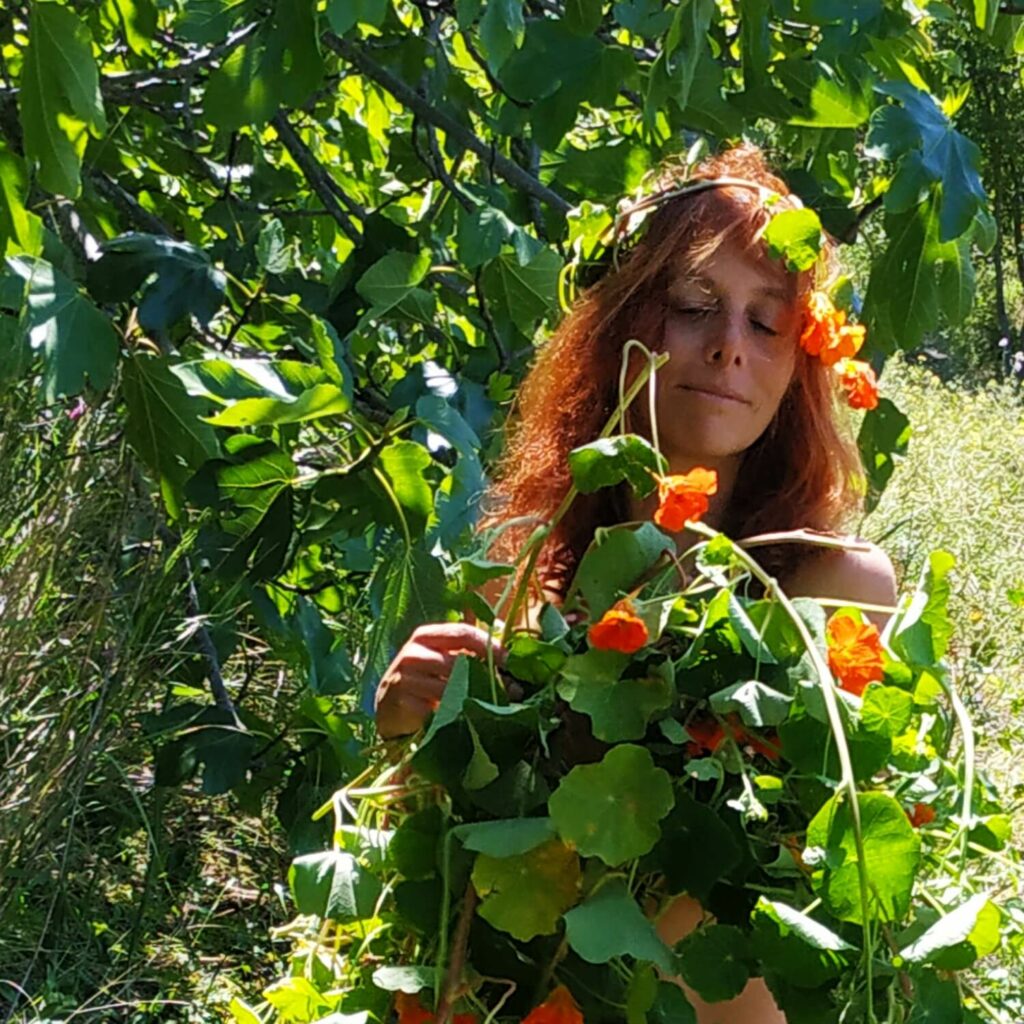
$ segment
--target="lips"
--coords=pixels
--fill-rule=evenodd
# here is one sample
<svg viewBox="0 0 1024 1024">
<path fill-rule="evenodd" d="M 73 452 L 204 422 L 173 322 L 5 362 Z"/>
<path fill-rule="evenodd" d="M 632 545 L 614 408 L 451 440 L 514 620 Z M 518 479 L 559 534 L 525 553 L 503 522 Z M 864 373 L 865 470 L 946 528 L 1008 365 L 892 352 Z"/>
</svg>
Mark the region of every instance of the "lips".
<svg viewBox="0 0 1024 1024">
<path fill-rule="evenodd" d="M 684 390 L 718 399 L 730 401 L 742 404 L 749 404 L 748 400 L 738 393 L 726 388 L 696 385 L 680 385 L 680 389 Z"/>
</svg>

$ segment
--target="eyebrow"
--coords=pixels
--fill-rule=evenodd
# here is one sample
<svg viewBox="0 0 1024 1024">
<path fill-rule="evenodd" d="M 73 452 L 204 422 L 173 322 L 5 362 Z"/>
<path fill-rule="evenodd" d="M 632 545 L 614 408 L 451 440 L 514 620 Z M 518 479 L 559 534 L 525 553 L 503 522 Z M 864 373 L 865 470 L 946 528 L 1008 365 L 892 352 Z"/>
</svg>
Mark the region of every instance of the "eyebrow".
<svg viewBox="0 0 1024 1024">
<path fill-rule="evenodd" d="M 670 284 L 668 289 L 669 293 L 688 286 L 695 286 L 704 291 L 715 293 L 718 289 L 716 284 L 711 278 L 696 276 L 679 277 Z M 787 289 L 767 284 L 756 288 L 756 294 L 777 299 L 784 303 L 789 303 L 793 297 Z"/>
</svg>

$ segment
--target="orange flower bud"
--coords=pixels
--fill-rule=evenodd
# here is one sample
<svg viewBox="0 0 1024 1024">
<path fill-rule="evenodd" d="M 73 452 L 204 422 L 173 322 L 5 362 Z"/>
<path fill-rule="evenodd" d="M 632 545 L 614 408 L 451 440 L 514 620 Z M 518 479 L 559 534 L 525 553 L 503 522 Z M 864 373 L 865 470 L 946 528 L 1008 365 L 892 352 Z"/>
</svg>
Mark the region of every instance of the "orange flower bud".
<svg viewBox="0 0 1024 1024">
<path fill-rule="evenodd" d="M 827 625 L 827 635 L 829 667 L 838 681 L 841 688 L 858 696 L 862 695 L 868 684 L 882 679 L 884 672 L 884 656 L 879 631 L 873 624 L 860 623 L 848 613 L 837 613 L 831 617 Z"/>
<path fill-rule="evenodd" d="M 521 1024 L 583 1024 L 584 1018 L 570 991 L 564 985 L 560 985 L 551 992 L 545 1002 L 533 1009 Z"/>
<path fill-rule="evenodd" d="M 588 638 L 592 647 L 602 650 L 612 650 L 627 654 L 633 654 L 648 642 L 649 634 L 647 627 L 643 620 L 636 615 L 631 604 L 627 599 L 619 602 L 606 612 L 599 621 L 591 626 L 588 631 Z"/>
<path fill-rule="evenodd" d="M 660 504 L 654 514 L 654 522 L 674 533 L 682 530 L 687 520 L 697 522 L 707 511 L 709 504 L 708 498 L 717 492 L 717 471 L 698 467 L 685 474 L 657 477 Z"/>
<path fill-rule="evenodd" d="M 846 358 L 837 363 L 836 369 L 840 376 L 840 382 L 847 395 L 847 401 L 851 408 L 871 410 L 877 407 L 879 400 L 877 380 L 873 370 L 868 363 Z"/>
</svg>

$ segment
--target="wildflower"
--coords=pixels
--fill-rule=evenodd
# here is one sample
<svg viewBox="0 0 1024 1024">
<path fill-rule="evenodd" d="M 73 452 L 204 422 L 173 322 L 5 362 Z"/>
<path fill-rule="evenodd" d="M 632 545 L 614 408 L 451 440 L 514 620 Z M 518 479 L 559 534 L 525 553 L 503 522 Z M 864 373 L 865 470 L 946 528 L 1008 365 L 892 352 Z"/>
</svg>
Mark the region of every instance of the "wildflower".
<svg viewBox="0 0 1024 1024">
<path fill-rule="evenodd" d="M 521 1024 L 583 1024 L 583 1016 L 570 991 L 563 984 L 554 989 L 545 1002 L 533 1009 Z"/>
<path fill-rule="evenodd" d="M 619 602 L 606 612 L 599 621 L 591 626 L 588 631 L 588 638 L 592 647 L 602 650 L 612 650 L 627 654 L 633 654 L 648 642 L 649 634 L 646 624 L 635 612 L 630 601 L 624 600 Z"/>
<path fill-rule="evenodd" d="M 877 382 L 873 369 L 866 362 L 850 359 L 843 359 L 835 367 L 840 376 L 840 382 L 847 395 L 847 401 L 851 408 L 872 410 L 877 407 L 879 399 Z"/>
<path fill-rule="evenodd" d="M 918 802 L 908 814 L 911 823 L 915 828 L 919 828 L 934 821 L 936 817 L 935 809 L 929 804 Z"/>
<path fill-rule="evenodd" d="M 717 474 L 714 470 L 698 467 L 685 474 L 665 476 L 656 476 L 659 496 L 659 505 L 654 514 L 654 522 L 673 532 L 681 531 L 688 520 L 696 522 L 708 511 L 709 497 L 717 492 Z"/>
<path fill-rule="evenodd" d="M 843 689 L 860 697 L 869 683 L 881 680 L 883 676 L 884 658 L 879 631 L 874 625 L 859 622 L 850 614 L 841 612 L 832 616 L 827 625 L 827 635 L 829 667 Z"/>
<path fill-rule="evenodd" d="M 836 310 L 828 295 L 820 291 L 811 292 L 805 311 L 805 325 L 799 343 L 809 355 L 819 357 L 824 365 L 830 366 L 845 358 L 853 358 L 863 345 L 866 331 L 862 325 L 847 324 L 845 310 Z"/>
</svg>

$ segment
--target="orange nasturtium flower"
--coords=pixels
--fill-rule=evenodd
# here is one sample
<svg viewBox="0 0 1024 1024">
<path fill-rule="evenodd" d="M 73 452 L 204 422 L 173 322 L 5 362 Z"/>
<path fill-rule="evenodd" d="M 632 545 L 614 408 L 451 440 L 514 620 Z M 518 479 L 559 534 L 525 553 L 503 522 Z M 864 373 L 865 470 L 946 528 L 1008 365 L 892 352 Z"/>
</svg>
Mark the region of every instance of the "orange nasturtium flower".
<svg viewBox="0 0 1024 1024">
<path fill-rule="evenodd" d="M 851 359 L 843 359 L 835 367 L 840 376 L 840 383 L 846 393 L 849 406 L 855 409 L 873 409 L 877 407 L 879 400 L 877 380 L 873 370 L 867 362 Z"/>
<path fill-rule="evenodd" d="M 841 612 L 832 616 L 827 625 L 827 637 L 829 665 L 841 688 L 858 696 L 862 695 L 869 683 L 883 680 L 884 658 L 879 631 L 873 624 L 859 622 L 850 614 Z"/>
<path fill-rule="evenodd" d="M 532 1010 L 521 1024 L 583 1024 L 584 1018 L 570 991 L 564 985 L 560 985 L 551 992 L 546 1001 Z"/>
<path fill-rule="evenodd" d="M 709 497 L 717 492 L 717 474 L 715 470 L 698 467 L 685 474 L 656 477 L 658 485 L 659 505 L 654 514 L 654 522 L 672 532 L 681 531 L 688 520 L 696 522 L 708 511 Z"/>
<path fill-rule="evenodd" d="M 911 823 L 915 828 L 919 828 L 934 821 L 936 817 L 936 813 L 933 807 L 929 804 L 918 802 L 908 814 Z"/>
<path fill-rule="evenodd" d="M 612 650 L 627 654 L 633 654 L 645 645 L 649 638 L 648 628 L 642 619 L 636 615 L 629 600 L 625 599 L 618 602 L 602 616 L 598 622 L 591 625 L 588 631 L 588 637 L 591 647 L 603 650 Z"/>
<path fill-rule="evenodd" d="M 815 291 L 809 296 L 805 310 L 805 324 L 799 343 L 809 355 L 819 357 L 824 365 L 831 366 L 841 359 L 855 356 L 864 343 L 865 329 L 862 325 L 847 324 L 845 310 L 836 310 L 829 296 L 822 291 Z"/>
<path fill-rule="evenodd" d="M 395 1007 L 398 1018 L 398 1024 L 433 1024 L 435 1017 L 434 1013 L 423 1006 L 418 996 L 400 992 L 396 994 Z M 451 1017 L 452 1024 L 477 1024 L 477 1019 L 474 1014 L 466 1013 L 464 1014 L 456 1014 Z"/>
</svg>

